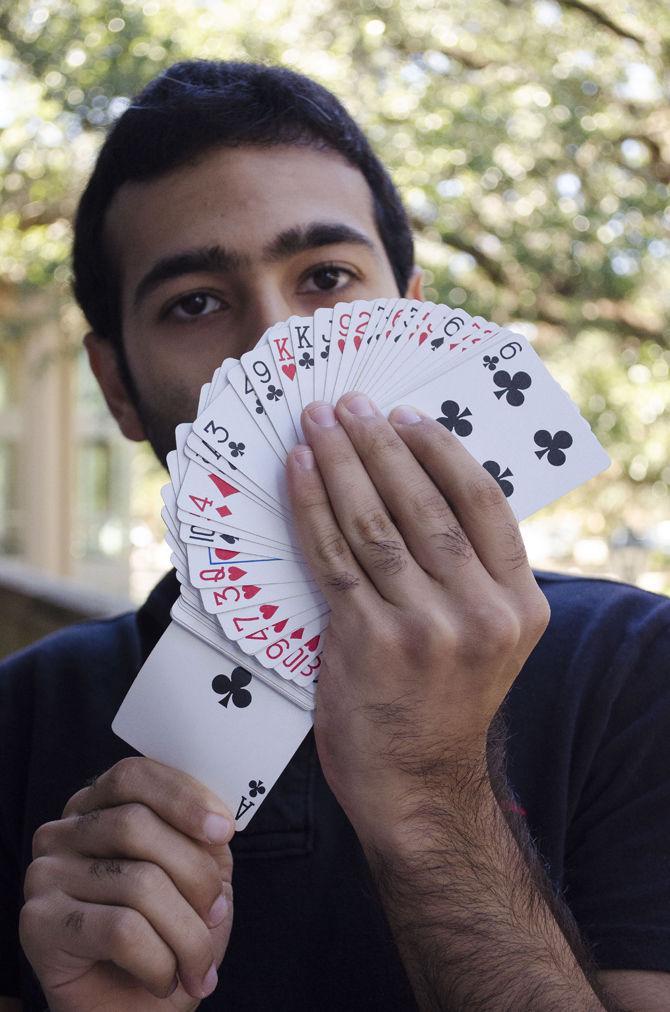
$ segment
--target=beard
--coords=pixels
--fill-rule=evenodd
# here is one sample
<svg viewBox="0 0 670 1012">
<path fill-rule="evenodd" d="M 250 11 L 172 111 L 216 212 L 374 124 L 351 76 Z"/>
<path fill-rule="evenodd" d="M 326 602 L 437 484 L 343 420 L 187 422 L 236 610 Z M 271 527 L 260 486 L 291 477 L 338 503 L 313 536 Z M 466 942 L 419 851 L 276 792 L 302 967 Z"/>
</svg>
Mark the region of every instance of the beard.
<svg viewBox="0 0 670 1012">
<path fill-rule="evenodd" d="M 189 390 L 184 384 L 176 383 L 168 389 L 164 388 L 156 388 L 141 392 L 130 371 L 124 352 L 119 357 L 119 367 L 130 398 L 143 426 L 146 437 L 155 455 L 163 467 L 167 469 L 166 460 L 168 453 L 176 448 L 175 429 L 180 423 L 194 420 L 196 416 L 199 393 Z"/>
</svg>

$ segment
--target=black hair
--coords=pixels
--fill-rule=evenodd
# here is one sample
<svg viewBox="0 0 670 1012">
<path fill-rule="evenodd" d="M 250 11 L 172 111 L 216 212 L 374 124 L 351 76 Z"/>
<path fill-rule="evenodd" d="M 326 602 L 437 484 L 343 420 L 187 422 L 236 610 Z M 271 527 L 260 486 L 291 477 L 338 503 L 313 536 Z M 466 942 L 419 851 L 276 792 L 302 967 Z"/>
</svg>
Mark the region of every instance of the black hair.
<svg viewBox="0 0 670 1012">
<path fill-rule="evenodd" d="M 150 180 L 195 160 L 201 153 L 219 146 L 294 144 L 336 151 L 363 174 L 371 191 L 375 223 L 401 294 L 405 294 L 413 266 L 413 244 L 410 226 L 399 195 L 389 175 L 357 124 L 331 92 L 303 75 L 281 67 L 242 62 L 191 60 L 174 64 L 147 85 L 128 106 L 109 131 L 75 213 L 73 253 L 73 293 L 93 331 L 114 343 L 122 366 L 126 365 L 122 342 L 120 292 L 117 269 L 103 243 L 104 215 L 116 191 L 127 181 Z"/>
</svg>

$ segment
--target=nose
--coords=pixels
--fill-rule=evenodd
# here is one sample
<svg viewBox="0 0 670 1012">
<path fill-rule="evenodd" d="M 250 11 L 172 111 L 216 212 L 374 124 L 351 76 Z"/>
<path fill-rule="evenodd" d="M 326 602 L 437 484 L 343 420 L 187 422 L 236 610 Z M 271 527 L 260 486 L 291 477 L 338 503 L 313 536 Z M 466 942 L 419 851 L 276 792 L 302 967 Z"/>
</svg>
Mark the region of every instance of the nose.
<svg viewBox="0 0 670 1012">
<path fill-rule="evenodd" d="M 247 330 L 252 342 L 248 347 L 253 347 L 265 331 L 275 324 L 285 320 L 297 311 L 279 290 L 268 289 L 256 294 L 250 301 L 247 311 Z"/>
</svg>

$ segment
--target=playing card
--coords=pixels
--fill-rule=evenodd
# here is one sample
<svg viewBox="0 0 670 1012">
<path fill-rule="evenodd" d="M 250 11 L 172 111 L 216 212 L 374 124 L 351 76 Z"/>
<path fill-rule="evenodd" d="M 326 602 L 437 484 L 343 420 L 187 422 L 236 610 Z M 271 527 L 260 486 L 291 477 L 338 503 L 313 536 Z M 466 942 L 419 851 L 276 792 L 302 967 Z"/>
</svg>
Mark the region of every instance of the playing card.
<svg viewBox="0 0 670 1012">
<path fill-rule="evenodd" d="M 295 445 L 298 440 L 296 429 L 287 404 L 285 394 L 272 350 L 267 341 L 242 356 L 241 363 L 246 376 L 253 387 L 286 453 Z"/>
<path fill-rule="evenodd" d="M 221 798 L 234 815 L 237 830 L 243 830 L 262 803 L 312 725 L 311 711 L 306 711 L 189 632 L 172 622 L 143 666 L 123 702 L 112 724 L 113 732 L 143 754 L 185 772 L 205 784 Z"/>
<path fill-rule="evenodd" d="M 486 343 L 486 353 L 475 347 L 456 367 L 412 393 L 406 401 L 433 417 L 456 435 L 467 449 L 498 482 L 518 519 L 523 519 L 607 467 L 611 461 L 568 396 L 550 375 L 531 346 L 521 335 L 505 330 Z M 386 413 L 395 405 L 387 404 L 382 410 Z"/>
<path fill-rule="evenodd" d="M 330 612 L 297 544 L 284 473 L 288 453 L 303 436 L 299 416 L 312 400 L 332 401 L 354 388 L 369 394 L 385 414 L 399 403 L 413 404 L 449 429 L 499 485 L 520 520 L 602 470 L 610 462 L 585 421 L 522 336 L 458 309 L 403 298 L 345 303 L 273 325 L 241 360 L 226 359 L 202 388 L 195 421 L 177 426 L 174 451 L 166 457 L 171 482 L 162 489 L 166 538 L 181 590 L 172 610 L 173 623 L 142 670 L 115 720 L 114 730 L 139 749 L 213 784 L 236 810 L 239 826 L 245 825 L 309 727 Z"/>
</svg>

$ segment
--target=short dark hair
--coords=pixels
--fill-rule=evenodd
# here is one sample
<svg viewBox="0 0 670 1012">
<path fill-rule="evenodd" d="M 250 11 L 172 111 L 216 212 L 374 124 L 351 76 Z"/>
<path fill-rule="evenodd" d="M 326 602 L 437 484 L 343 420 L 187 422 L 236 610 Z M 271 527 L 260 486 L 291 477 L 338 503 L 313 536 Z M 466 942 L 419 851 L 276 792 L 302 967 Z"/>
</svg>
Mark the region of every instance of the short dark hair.
<svg viewBox="0 0 670 1012">
<path fill-rule="evenodd" d="M 98 156 L 96 165 L 79 202 L 74 225 L 73 262 L 73 293 L 93 331 L 113 342 L 123 362 L 120 294 L 116 264 L 112 263 L 103 242 L 104 216 L 114 194 L 125 182 L 155 179 L 218 146 L 294 144 L 338 152 L 365 177 L 371 192 L 375 222 L 401 294 L 406 291 L 414 263 L 412 232 L 397 189 L 358 125 L 332 93 L 308 78 L 285 68 L 242 62 L 193 60 L 176 63 L 149 83 L 134 99 L 110 129 Z"/>
</svg>

